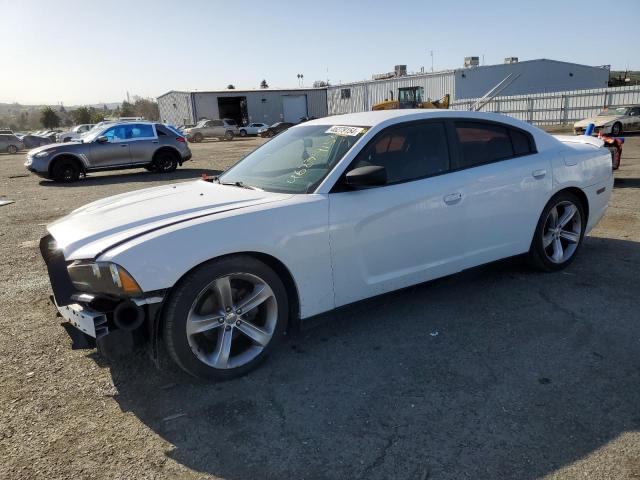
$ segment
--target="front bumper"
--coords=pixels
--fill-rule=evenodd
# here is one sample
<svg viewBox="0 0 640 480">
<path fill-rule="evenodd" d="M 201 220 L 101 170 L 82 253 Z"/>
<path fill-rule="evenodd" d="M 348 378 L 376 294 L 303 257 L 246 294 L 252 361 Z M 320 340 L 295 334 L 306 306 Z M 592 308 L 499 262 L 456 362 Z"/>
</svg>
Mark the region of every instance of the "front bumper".
<svg viewBox="0 0 640 480">
<path fill-rule="evenodd" d="M 607 125 L 603 126 L 595 126 L 592 135 L 596 135 L 599 133 L 607 134 L 611 132 L 611 126 Z M 576 127 L 574 126 L 573 130 L 576 135 L 584 135 L 585 131 L 586 131 L 586 127 Z"/>
<path fill-rule="evenodd" d="M 137 298 L 126 299 L 90 294 L 76 291 L 67 271 L 67 263 L 61 250 L 57 248 L 55 240 L 50 234 L 41 239 L 40 248 L 42 256 L 46 264 L 53 293 L 51 299 L 59 314 L 72 329 L 67 330 L 74 342 L 74 349 L 76 344 L 84 344 L 92 347 L 96 345 L 100 353 L 110 358 L 131 352 L 134 348 L 145 344 L 150 339 L 156 339 L 159 322 L 159 314 L 164 298 L 164 291 L 153 292 Z M 118 322 L 116 318 L 117 306 L 127 302 L 133 302 L 142 315 L 143 321 L 139 324 L 129 328 Z M 151 351 L 152 357 L 156 358 L 157 346 L 154 340 Z M 78 343 L 79 336 L 86 340 Z"/>
</svg>

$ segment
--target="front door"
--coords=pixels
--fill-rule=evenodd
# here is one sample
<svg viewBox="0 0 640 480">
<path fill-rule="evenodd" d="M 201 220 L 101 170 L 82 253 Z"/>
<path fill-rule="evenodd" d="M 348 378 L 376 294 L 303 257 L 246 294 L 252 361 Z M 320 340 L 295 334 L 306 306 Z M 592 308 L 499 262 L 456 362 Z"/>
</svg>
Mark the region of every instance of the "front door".
<svg viewBox="0 0 640 480">
<path fill-rule="evenodd" d="M 386 129 L 375 137 L 356 158 L 348 170 L 362 166 L 375 165 L 386 167 L 388 180 L 387 185 L 359 190 L 348 190 L 337 185 L 329 195 L 330 213 L 330 235 L 336 306 L 342 305 L 452 273 L 458 271 L 463 252 L 464 208 L 457 198 L 452 198 L 449 174 L 450 162 L 446 131 L 443 123 L 429 121 L 411 123 Z"/>
<path fill-rule="evenodd" d="M 100 137 L 105 137 L 109 140 L 105 143 L 100 143 L 94 140 L 89 156 L 89 168 L 96 169 L 128 164 L 131 162 L 129 143 L 126 137 L 126 124 L 122 124 L 111 127 L 101 134 Z"/>
</svg>

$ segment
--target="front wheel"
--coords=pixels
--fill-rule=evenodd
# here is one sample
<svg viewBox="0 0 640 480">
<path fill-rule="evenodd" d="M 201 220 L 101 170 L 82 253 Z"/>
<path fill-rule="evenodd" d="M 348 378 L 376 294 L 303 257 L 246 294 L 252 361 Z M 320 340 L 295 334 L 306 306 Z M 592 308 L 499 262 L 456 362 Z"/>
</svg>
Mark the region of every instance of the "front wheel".
<svg viewBox="0 0 640 480">
<path fill-rule="evenodd" d="M 10 154 L 14 154 L 17 153 L 18 149 L 15 145 L 9 145 L 7 148 L 7 152 Z"/>
<path fill-rule="evenodd" d="M 615 122 L 611 129 L 611 135 L 615 137 L 621 135 L 622 131 L 622 126 L 620 122 Z"/>
<path fill-rule="evenodd" d="M 178 365 L 187 372 L 197 377 L 213 379 L 228 379 L 243 375 L 259 365 L 280 340 L 286 328 L 288 317 L 288 301 L 286 291 L 280 278 L 270 267 L 252 257 L 240 255 L 205 263 L 190 273 L 179 283 L 170 296 L 163 318 L 164 338 L 169 354 Z"/>
<path fill-rule="evenodd" d="M 72 182 L 78 180 L 81 173 L 77 163 L 73 160 L 67 158 L 63 158 L 56 161 L 51 170 L 53 180 L 59 182 Z"/>
<path fill-rule="evenodd" d="M 582 203 L 576 196 L 568 192 L 560 192 L 551 199 L 543 211 L 537 226 L 529 253 L 530 258 L 534 266 L 545 271 L 557 271 L 565 268 L 573 261 L 582 242 L 587 220 Z"/>
</svg>

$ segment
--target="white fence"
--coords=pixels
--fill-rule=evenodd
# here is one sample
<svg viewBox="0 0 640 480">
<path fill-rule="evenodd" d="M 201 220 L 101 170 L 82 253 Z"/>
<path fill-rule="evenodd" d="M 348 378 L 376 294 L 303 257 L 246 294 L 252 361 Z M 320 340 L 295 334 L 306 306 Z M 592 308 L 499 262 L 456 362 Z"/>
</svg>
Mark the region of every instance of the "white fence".
<svg viewBox="0 0 640 480">
<path fill-rule="evenodd" d="M 481 111 L 502 113 L 536 125 L 560 125 L 571 124 L 575 121 L 596 115 L 605 107 L 635 104 L 640 104 L 640 86 L 626 86 L 597 89 L 568 91 L 536 94 L 496 97 L 481 109 Z M 455 110 L 468 110 L 478 99 L 452 101 L 451 108 Z"/>
</svg>

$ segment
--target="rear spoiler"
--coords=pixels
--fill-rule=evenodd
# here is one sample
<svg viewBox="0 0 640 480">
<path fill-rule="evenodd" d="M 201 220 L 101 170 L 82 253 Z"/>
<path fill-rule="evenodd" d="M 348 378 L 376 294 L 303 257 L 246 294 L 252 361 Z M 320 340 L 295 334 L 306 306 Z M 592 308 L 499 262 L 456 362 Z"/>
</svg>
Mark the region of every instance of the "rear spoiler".
<svg viewBox="0 0 640 480">
<path fill-rule="evenodd" d="M 588 144 L 593 146 L 599 148 L 604 146 L 604 141 L 598 138 L 584 135 L 554 135 L 554 139 L 555 138 L 563 143 L 584 144 Z"/>
</svg>

